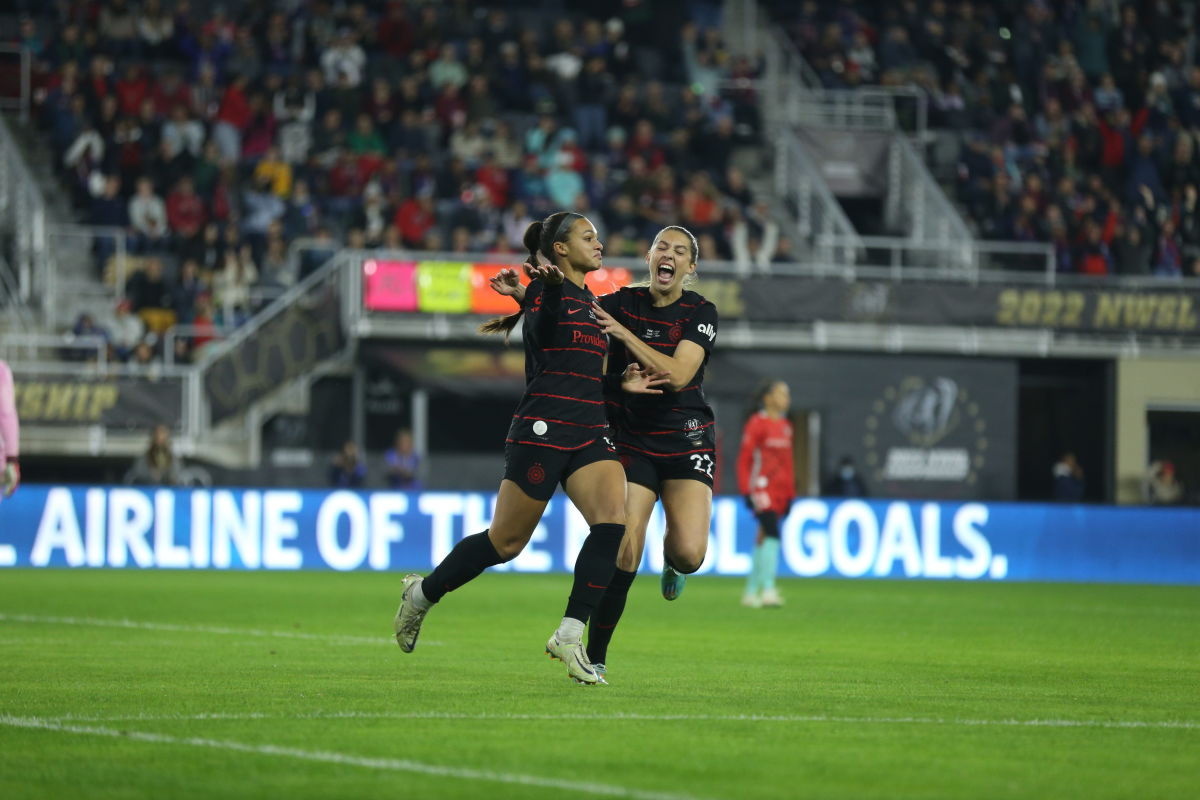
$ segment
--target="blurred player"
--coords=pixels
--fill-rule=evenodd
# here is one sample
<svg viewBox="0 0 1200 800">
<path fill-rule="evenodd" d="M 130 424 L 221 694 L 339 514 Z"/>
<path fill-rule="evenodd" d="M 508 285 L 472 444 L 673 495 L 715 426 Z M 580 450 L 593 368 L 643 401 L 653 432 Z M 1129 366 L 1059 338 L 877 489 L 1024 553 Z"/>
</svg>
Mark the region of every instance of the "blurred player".
<svg viewBox="0 0 1200 800">
<path fill-rule="evenodd" d="M 790 405 L 790 390 L 783 381 L 772 381 L 763 385 L 755 397 L 752 413 L 745 425 L 737 463 L 739 492 L 744 495 L 759 524 L 751 568 L 742 602 L 747 607 L 779 607 L 784 603 L 775 586 L 780 544 L 780 527 L 790 508 L 794 495 L 793 428 L 787 416 Z"/>
<path fill-rule="evenodd" d="M 15 402 L 15 389 L 11 370 L 5 362 L 0 359 L 0 466 L 2 477 L 0 484 L 0 496 L 10 497 L 20 483 L 19 452 L 19 424 Z"/>
<path fill-rule="evenodd" d="M 602 377 L 606 343 L 592 308 L 595 298 L 585 284 L 586 273 L 601 267 L 603 246 L 591 222 L 577 213 L 558 212 L 528 227 L 523 241 L 531 254 L 527 271 L 532 279 L 517 313 L 485 325 L 481 330 L 491 333 L 511 331 L 523 314 L 527 388 L 513 417 L 506 442 L 506 467 L 489 530 L 464 538 L 427 577 L 411 574 L 404 579 L 402 601 L 393 622 L 397 641 L 404 653 L 414 649 L 425 615 L 442 597 L 478 576 L 486 568 L 515 558 L 526 546 L 559 482 L 591 528 L 576 559 L 574 582 L 562 622 L 546 644 L 546 652 L 567 665 L 569 675 L 579 683 L 598 684 L 604 680 L 589 661 L 582 640 L 584 628 L 609 585 L 625 530 L 625 478 L 616 454 L 604 438 L 606 424 Z M 620 384 L 627 391 L 662 392 L 652 387 L 666 379 L 650 376 L 639 369 L 629 369 Z M 538 252 L 552 263 L 539 265 Z"/>
</svg>

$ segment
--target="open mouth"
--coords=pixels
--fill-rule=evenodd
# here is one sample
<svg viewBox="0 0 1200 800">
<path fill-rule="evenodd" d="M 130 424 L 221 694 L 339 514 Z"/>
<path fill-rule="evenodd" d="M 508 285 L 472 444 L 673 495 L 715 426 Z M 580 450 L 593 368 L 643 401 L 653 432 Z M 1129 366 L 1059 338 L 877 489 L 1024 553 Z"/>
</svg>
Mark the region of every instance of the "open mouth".
<svg viewBox="0 0 1200 800">
<path fill-rule="evenodd" d="M 675 276 L 675 267 L 669 263 L 664 261 L 657 266 L 656 273 L 656 279 L 661 284 L 670 284 Z"/>
</svg>

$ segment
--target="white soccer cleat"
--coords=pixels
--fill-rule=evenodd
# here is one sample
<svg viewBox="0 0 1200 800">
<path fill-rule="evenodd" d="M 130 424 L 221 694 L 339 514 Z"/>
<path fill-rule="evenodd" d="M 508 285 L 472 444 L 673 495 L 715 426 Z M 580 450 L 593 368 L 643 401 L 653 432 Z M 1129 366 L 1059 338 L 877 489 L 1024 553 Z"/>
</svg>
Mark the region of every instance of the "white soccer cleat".
<svg viewBox="0 0 1200 800">
<path fill-rule="evenodd" d="M 761 601 L 762 607 L 767 608 L 781 608 L 784 604 L 784 600 L 775 587 L 763 591 Z"/>
<path fill-rule="evenodd" d="M 748 608 L 761 608 L 763 604 L 759 596 L 755 594 L 748 593 L 743 595 L 741 602 L 741 605 Z"/>
<path fill-rule="evenodd" d="M 568 642 L 559 641 L 557 630 L 550 638 L 544 651 L 553 659 L 559 660 L 566 664 L 569 676 L 578 683 L 589 685 L 594 685 L 606 683 L 603 677 L 597 671 L 588 658 L 582 641 Z"/>
<path fill-rule="evenodd" d="M 403 580 L 402 600 L 394 619 L 395 638 L 402 651 L 408 653 L 413 651 L 420 632 L 423 621 L 428 609 L 418 609 L 411 597 L 411 590 L 413 586 L 422 580 L 422 576 L 414 573 L 406 576 Z"/>
</svg>

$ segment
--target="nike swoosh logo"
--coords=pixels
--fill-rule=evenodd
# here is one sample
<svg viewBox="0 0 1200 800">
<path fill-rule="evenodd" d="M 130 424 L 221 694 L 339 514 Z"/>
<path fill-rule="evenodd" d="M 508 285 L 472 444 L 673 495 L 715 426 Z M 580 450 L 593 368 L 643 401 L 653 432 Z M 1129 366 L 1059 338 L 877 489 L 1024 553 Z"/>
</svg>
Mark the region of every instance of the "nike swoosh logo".
<svg viewBox="0 0 1200 800">
<path fill-rule="evenodd" d="M 580 312 L 584 310 L 583 308 L 574 308 L 576 309 L 566 311 L 568 315 L 572 315 Z"/>
<path fill-rule="evenodd" d="M 594 669 L 587 665 L 579 657 L 577 652 L 575 655 L 575 660 L 578 666 L 586 672 L 590 677 L 595 675 Z"/>
</svg>

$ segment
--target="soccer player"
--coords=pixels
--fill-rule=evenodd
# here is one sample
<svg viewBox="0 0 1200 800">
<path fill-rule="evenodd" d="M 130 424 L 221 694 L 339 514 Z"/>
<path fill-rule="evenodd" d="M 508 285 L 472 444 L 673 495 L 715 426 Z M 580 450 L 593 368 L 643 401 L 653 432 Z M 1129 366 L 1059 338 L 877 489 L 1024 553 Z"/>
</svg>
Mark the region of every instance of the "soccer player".
<svg viewBox="0 0 1200 800">
<path fill-rule="evenodd" d="M 559 482 L 591 528 L 577 557 L 573 585 L 563 619 L 546 644 L 546 653 L 566 663 L 569 676 L 584 685 L 604 682 L 589 660 L 582 642 L 583 630 L 610 583 L 625 530 L 625 477 L 613 448 L 604 439 L 606 424 L 602 378 L 606 341 L 593 309 L 595 298 L 585 284 L 586 274 L 601 267 L 603 246 L 592 223 L 578 213 L 558 212 L 530 225 L 523 240 L 531 255 L 525 271 L 532 277 L 517 313 L 485 324 L 482 332 L 510 332 L 522 318 L 527 384 L 506 438 L 506 466 L 490 528 L 461 540 L 427 577 L 411 573 L 403 581 L 402 601 L 393 622 L 397 643 L 406 654 L 414 649 L 426 612 L 447 594 L 478 576 L 486 568 L 512 559 L 525 548 Z M 624 372 L 620 385 L 625 391 L 655 393 L 666 376 L 655 376 L 637 367 Z M 538 253 L 550 261 L 548 265 L 539 264 Z"/>
<path fill-rule="evenodd" d="M 19 424 L 15 402 L 15 389 L 11 370 L 5 361 L 0 360 L 0 476 L 0 493 L 4 497 L 9 497 L 14 493 L 20 483 L 19 452 Z"/>
<path fill-rule="evenodd" d="M 764 384 L 756 394 L 750 415 L 745 424 L 737 464 L 739 490 L 759 522 L 751 568 L 742 602 L 747 607 L 778 607 L 783 605 L 783 600 L 775 586 L 780 544 L 780 526 L 789 511 L 794 494 L 793 429 L 788 417 L 790 405 L 790 389 L 784 381 L 771 381 Z"/>
<path fill-rule="evenodd" d="M 601 299 L 594 312 L 610 342 L 605 380 L 609 419 L 628 484 L 626 499 L 626 532 L 617 560 L 617 568 L 589 627 L 587 654 L 597 670 L 606 675 L 607 649 L 625 607 L 627 595 L 642 559 L 646 528 L 656 502 L 661 498 L 666 520 L 661 588 L 664 599 L 675 600 L 683 590 L 686 576 L 700 568 L 707 551 L 712 501 L 715 432 L 714 415 L 702 392 L 704 369 L 716 339 L 718 316 L 714 305 L 698 294 L 683 287 L 692 280 L 697 267 L 698 243 L 688 229 L 670 225 L 659 232 L 646 256 L 650 280 L 644 285 L 625 287 Z M 633 394 L 618 392 L 624 369 L 644 369 L 670 376 L 661 395 Z M 506 286 L 492 285 L 498 292 L 520 296 L 519 284 L 513 272 Z"/>
<path fill-rule="evenodd" d="M 17 394 L 12 385 L 12 371 L 4 361 L 0 361 L 0 495 L 7 498 L 12 496 L 20 482 L 20 426 L 17 420 Z"/>
</svg>

